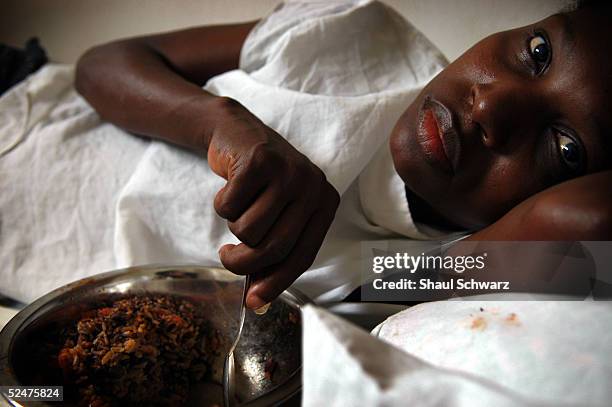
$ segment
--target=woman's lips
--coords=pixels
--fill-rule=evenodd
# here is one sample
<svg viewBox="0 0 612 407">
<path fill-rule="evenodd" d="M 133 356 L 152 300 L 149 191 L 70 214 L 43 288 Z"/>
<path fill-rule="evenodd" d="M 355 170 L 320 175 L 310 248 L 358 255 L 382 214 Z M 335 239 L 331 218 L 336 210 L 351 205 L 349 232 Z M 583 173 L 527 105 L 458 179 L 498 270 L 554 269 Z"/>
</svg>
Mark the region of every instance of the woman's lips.
<svg viewBox="0 0 612 407">
<path fill-rule="evenodd" d="M 417 130 L 417 137 L 425 155 L 427 161 L 448 173 L 453 174 L 457 172 L 460 155 L 460 140 L 457 132 L 453 125 L 453 119 L 452 114 L 448 108 L 441 103 L 427 95 L 419 112 Z"/>
</svg>

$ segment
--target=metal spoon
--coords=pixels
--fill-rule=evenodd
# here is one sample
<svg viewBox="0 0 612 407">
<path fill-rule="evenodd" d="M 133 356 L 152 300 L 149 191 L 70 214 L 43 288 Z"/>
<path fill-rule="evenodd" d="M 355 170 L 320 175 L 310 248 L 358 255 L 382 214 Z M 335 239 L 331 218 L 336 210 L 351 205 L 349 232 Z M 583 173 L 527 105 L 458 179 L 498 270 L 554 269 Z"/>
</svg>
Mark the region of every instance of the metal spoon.
<svg viewBox="0 0 612 407">
<path fill-rule="evenodd" d="M 241 303 L 238 330 L 236 337 L 224 361 L 223 382 L 224 402 L 224 406 L 227 407 L 237 404 L 236 395 L 236 382 L 235 363 L 234 352 L 240 340 L 244 324 L 246 311 L 246 296 L 251 283 L 251 276 L 247 275 L 245 278 Z"/>
</svg>

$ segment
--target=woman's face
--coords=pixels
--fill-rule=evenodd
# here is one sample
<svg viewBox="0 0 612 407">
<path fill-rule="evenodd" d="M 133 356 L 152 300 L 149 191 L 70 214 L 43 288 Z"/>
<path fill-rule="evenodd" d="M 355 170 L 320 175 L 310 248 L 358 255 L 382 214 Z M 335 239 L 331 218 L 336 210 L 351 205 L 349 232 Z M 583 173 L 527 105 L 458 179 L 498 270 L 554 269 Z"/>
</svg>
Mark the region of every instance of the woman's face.
<svg viewBox="0 0 612 407">
<path fill-rule="evenodd" d="M 565 14 L 555 15 L 533 25 L 495 34 L 478 43 L 433 79 L 398 121 L 391 136 L 391 149 L 396 169 L 408 188 L 424 200 L 434 211 L 457 225 L 468 228 L 477 228 L 491 223 L 527 197 L 547 187 L 571 178 L 609 168 L 612 160 L 609 131 L 612 127 L 612 59 L 611 55 L 612 27 L 609 15 L 587 9 Z"/>
</svg>

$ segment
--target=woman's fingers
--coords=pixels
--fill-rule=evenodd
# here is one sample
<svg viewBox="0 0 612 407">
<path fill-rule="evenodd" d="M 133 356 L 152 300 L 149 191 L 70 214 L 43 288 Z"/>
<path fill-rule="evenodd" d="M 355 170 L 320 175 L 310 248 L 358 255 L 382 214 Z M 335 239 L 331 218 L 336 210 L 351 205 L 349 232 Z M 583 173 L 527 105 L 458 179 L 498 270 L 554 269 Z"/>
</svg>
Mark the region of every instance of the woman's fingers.
<svg viewBox="0 0 612 407">
<path fill-rule="evenodd" d="M 228 222 L 228 226 L 231 232 L 241 241 L 250 247 L 256 247 L 268 233 L 283 211 L 287 204 L 287 198 L 283 196 L 283 191 L 281 185 L 277 183 L 269 186 L 257 197 L 255 202 L 234 222 Z"/>
<path fill-rule="evenodd" d="M 214 206 L 215 210 L 219 216 L 230 221 L 235 221 L 247 210 L 257 198 L 268 182 L 267 176 L 254 176 L 245 169 L 239 169 L 230 175 L 225 186 L 218 191 L 214 200 Z"/>
<path fill-rule="evenodd" d="M 292 252 L 282 263 L 271 266 L 263 272 L 255 275 L 247 296 L 247 306 L 252 309 L 258 308 L 274 299 L 293 283 L 299 276 L 311 266 L 314 261 L 328 229 L 334 217 L 335 210 L 321 210 L 314 213 L 297 242 Z"/>
<path fill-rule="evenodd" d="M 292 251 L 310 216 L 310 211 L 303 206 L 303 202 L 292 202 L 286 207 L 262 241 L 253 248 L 243 243 L 232 247 L 226 246 L 222 247 L 219 253 L 221 261 L 228 270 L 238 274 L 248 274 L 260 271 L 272 265 L 282 262 Z"/>
</svg>

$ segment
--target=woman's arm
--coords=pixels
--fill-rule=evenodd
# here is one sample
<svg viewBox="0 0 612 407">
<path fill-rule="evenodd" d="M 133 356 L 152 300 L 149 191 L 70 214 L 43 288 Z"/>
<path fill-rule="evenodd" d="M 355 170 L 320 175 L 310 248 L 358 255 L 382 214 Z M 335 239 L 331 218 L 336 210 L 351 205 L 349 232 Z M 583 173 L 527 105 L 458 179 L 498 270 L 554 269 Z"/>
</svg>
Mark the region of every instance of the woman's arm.
<svg viewBox="0 0 612 407">
<path fill-rule="evenodd" d="M 167 141 L 198 152 L 207 151 L 210 132 L 218 115 L 214 112 L 219 108 L 218 99 L 200 88 L 207 80 L 215 75 L 237 68 L 242 45 L 255 22 L 234 25 L 201 27 L 168 33 L 122 40 L 95 47 L 84 54 L 78 62 L 75 83 L 77 90 L 95 108 L 102 118 L 134 133 Z"/>
<path fill-rule="evenodd" d="M 612 240 L 612 171 L 604 171 L 567 181 L 540 192 L 521 203 L 493 224 L 460 241 L 448 250 L 448 255 L 459 256 L 488 253 L 485 269 L 468 271 L 462 274 L 448 273 L 447 278 L 460 278 L 494 282 L 508 282 L 513 292 L 563 294 L 584 297 L 591 293 L 596 276 L 596 267 L 591 256 L 578 257 L 567 254 L 574 250 L 574 241 Z M 476 291 L 467 291 L 460 295 L 471 295 L 480 293 Z M 513 241 L 503 245 L 498 241 Z M 519 241 L 532 241 L 525 244 Z M 479 241 L 475 247 L 473 241 Z"/>
<path fill-rule="evenodd" d="M 491 241 L 500 240 L 564 240 L 568 241 L 589 240 L 612 240 L 612 171 L 608 170 L 573 179 L 547 189 L 529 198 L 517 206 L 493 224 L 469 236 L 470 240 L 487 240 Z"/>
<path fill-rule="evenodd" d="M 134 133 L 166 141 L 206 155 L 211 169 L 228 181 L 214 198 L 214 207 L 218 214 L 228 221 L 229 230 L 241 240 L 241 244 L 223 246 L 219 251 L 221 261 L 227 269 L 240 274 L 254 274 L 246 303 L 252 308 L 260 307 L 275 298 L 312 264 L 334 217 L 340 196 L 318 167 L 236 101 L 205 92 L 201 87 L 210 77 L 237 67 L 242 44 L 254 23 L 198 28 L 159 35 L 123 40 L 94 48 L 82 57 L 77 66 L 76 87 L 103 118 Z"/>
</svg>

